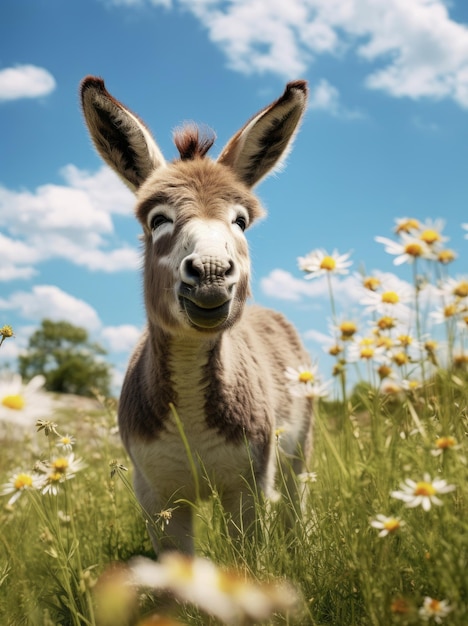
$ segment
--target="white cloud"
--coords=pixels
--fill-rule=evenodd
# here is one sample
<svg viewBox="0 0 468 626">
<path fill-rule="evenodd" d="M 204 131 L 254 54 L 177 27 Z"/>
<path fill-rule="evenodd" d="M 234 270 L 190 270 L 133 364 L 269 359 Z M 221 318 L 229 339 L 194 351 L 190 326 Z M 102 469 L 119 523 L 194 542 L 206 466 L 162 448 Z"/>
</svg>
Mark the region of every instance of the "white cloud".
<svg viewBox="0 0 468 626">
<path fill-rule="evenodd" d="M 36 98 L 48 95 L 56 88 L 55 78 L 45 69 L 31 65 L 19 65 L 17 66 L 0 70 L 0 101 L 6 101 L 27 98 Z"/>
<path fill-rule="evenodd" d="M 141 329 L 133 325 L 127 324 L 116 326 L 109 326 L 102 329 L 101 334 L 112 352 L 128 352 L 134 348 L 141 334 Z"/>
<path fill-rule="evenodd" d="M 232 69 L 247 74 L 270 72 L 290 79 L 303 74 L 318 55 L 327 54 L 338 56 L 354 54 L 373 66 L 365 81 L 367 88 L 382 91 L 394 97 L 452 99 L 464 108 L 468 108 L 468 28 L 450 18 L 446 4 L 443 0 L 287 0 L 239 0 L 227 3 L 223 0 L 179 0 L 179 4 L 195 15 L 207 29 L 210 39 L 223 50 Z"/>
<path fill-rule="evenodd" d="M 340 94 L 337 88 L 324 79 L 321 79 L 316 85 L 312 86 L 309 101 L 309 108 L 313 110 L 320 110 L 334 116 L 349 119 L 354 119 L 361 118 L 362 114 L 357 111 L 353 111 L 348 109 L 343 106 L 340 100 Z"/>
<path fill-rule="evenodd" d="M 7 298 L 0 298 L 0 310 L 13 311 L 20 315 L 24 319 L 37 321 L 46 318 L 54 320 L 66 320 L 78 326 L 82 326 L 92 331 L 99 329 L 101 325 L 98 315 L 94 308 L 84 301 L 77 298 L 52 285 L 35 285 L 31 292 L 21 291 L 14 292 Z"/>
<path fill-rule="evenodd" d="M 65 185 L 45 184 L 32 191 L 27 190 L 15 191 L 0 186 L 0 226 L 7 234 L 0 234 L 0 280 L 10 280 L 30 277 L 36 273 L 36 264 L 47 259 L 59 258 L 89 269 L 111 272 L 138 268 L 140 263 L 140 254 L 136 248 L 116 240 L 112 218 L 114 214 L 132 216 L 133 196 L 109 168 L 103 167 L 93 174 L 80 170 L 71 164 L 61 170 Z"/>
</svg>

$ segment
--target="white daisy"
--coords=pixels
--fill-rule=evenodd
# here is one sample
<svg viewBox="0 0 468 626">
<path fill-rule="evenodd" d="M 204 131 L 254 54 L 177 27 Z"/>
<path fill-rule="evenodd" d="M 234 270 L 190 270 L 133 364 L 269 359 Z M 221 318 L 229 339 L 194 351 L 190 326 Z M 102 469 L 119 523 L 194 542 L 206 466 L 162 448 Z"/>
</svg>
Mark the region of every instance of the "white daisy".
<svg viewBox="0 0 468 626">
<path fill-rule="evenodd" d="M 296 369 L 291 367 L 287 367 L 284 374 L 288 381 L 288 386 L 290 394 L 296 397 L 324 397 L 328 394 L 330 382 L 326 383 L 321 383 L 317 378 L 318 365 L 301 365 Z"/>
<path fill-rule="evenodd" d="M 298 257 L 298 265 L 301 270 L 307 273 L 306 279 L 316 278 L 328 274 L 339 274 L 343 275 L 348 273 L 348 268 L 353 264 L 349 259 L 350 253 L 340 255 L 335 249 L 331 255 L 322 249 L 318 249 L 311 252 L 304 257 Z"/>
<path fill-rule="evenodd" d="M 414 290 L 412 285 L 401 280 L 393 274 L 386 274 L 382 279 L 380 288 L 376 291 L 365 290 L 360 303 L 366 307 L 365 312 L 368 313 L 376 312 L 381 315 L 396 318 L 401 322 L 406 320 L 409 316 L 409 310 L 406 304 L 412 300 L 414 296 Z"/>
<path fill-rule="evenodd" d="M 12 495 L 8 501 L 9 506 L 13 505 L 21 496 L 26 491 L 30 489 L 39 489 L 43 485 L 44 477 L 35 472 L 18 472 L 11 476 L 10 480 L 1 487 L 0 495 Z"/>
<path fill-rule="evenodd" d="M 80 459 L 75 457 L 74 453 L 72 453 L 67 456 L 57 457 L 51 460 L 44 468 L 46 474 L 45 475 L 42 491 L 44 494 L 49 493 L 56 496 L 60 490 L 60 485 L 66 481 L 75 477 L 76 473 L 85 467 L 84 462 Z"/>
<path fill-rule="evenodd" d="M 375 528 L 380 530 L 379 537 L 384 537 L 395 532 L 405 525 L 405 522 L 400 519 L 401 518 L 390 516 L 390 517 L 380 514 L 378 514 L 375 519 L 370 522 L 371 526 Z"/>
<path fill-rule="evenodd" d="M 183 555 L 175 552 L 165 554 L 156 562 L 140 557 L 130 561 L 131 583 L 136 586 L 168 591 L 179 600 L 196 605 L 202 610 L 227 624 L 242 623 L 256 623 L 266 620 L 276 611 L 289 611 L 298 604 L 298 595 L 289 584 L 263 584 L 252 581 L 242 575 L 221 569 L 207 559 Z"/>
<path fill-rule="evenodd" d="M 433 253 L 427 243 L 416 236 L 411 236 L 405 233 L 402 233 L 400 243 L 384 237 L 375 237 L 375 241 L 384 244 L 386 252 L 397 256 L 394 260 L 394 265 L 400 265 L 406 262 L 408 263 L 412 263 L 418 258 L 422 258 L 431 259 L 435 258 Z"/>
<path fill-rule="evenodd" d="M 419 614 L 422 619 L 426 621 L 432 618 L 436 623 L 440 624 L 445 617 L 453 610 L 449 603 L 445 600 L 440 601 L 426 595 L 422 606 L 419 610 Z"/>
<path fill-rule="evenodd" d="M 29 427 L 34 425 L 37 419 L 50 414 L 53 409 L 53 402 L 50 396 L 42 391 L 45 381 L 44 376 L 37 376 L 33 378 L 27 383 L 23 383 L 21 376 L 13 373 L 3 373 L 0 377 L 0 420 L 11 422 L 17 425 Z"/>
<path fill-rule="evenodd" d="M 448 493 L 456 489 L 455 485 L 449 485 L 445 480 L 439 479 L 432 481 L 429 474 L 425 473 L 422 481 L 417 482 L 407 478 L 401 485 L 401 491 L 391 491 L 391 496 L 404 502 L 406 507 L 413 508 L 421 505 L 425 511 L 430 511 L 432 504 L 439 506 L 443 504 L 437 495 Z"/>
</svg>

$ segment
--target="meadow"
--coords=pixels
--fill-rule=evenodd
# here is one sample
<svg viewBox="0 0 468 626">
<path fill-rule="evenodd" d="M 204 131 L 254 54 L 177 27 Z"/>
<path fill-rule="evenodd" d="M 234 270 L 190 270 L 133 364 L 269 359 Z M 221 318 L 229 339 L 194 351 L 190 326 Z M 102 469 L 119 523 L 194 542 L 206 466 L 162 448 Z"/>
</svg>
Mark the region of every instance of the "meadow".
<svg viewBox="0 0 468 626">
<path fill-rule="evenodd" d="M 173 555 L 156 563 L 146 531 L 150 523 L 161 533 L 170 532 L 171 510 L 164 511 L 151 520 L 139 508 L 131 488 L 131 465 L 122 448 L 116 426 L 116 401 L 103 398 L 67 406 L 67 398 L 51 398 L 50 414 L 31 428 L 21 428 L 10 420 L 2 424 L 2 451 L 0 458 L 0 623 L 8 626 L 198 624 L 266 624 L 364 626 L 427 624 L 465 625 L 468 621 L 468 454 L 468 276 L 450 276 L 450 268 L 457 255 L 446 247 L 440 222 L 397 221 L 394 239 L 379 238 L 398 266 L 412 265 L 413 284 L 386 275 L 362 276 L 362 317 L 358 319 L 336 309 L 333 276 L 349 272 L 349 256 L 316 251 L 298 260 L 306 279 L 326 279 L 330 288 L 330 341 L 325 348 L 335 361 L 328 382 L 318 370 L 293 363 L 284 376 L 291 393 L 315 396 L 315 450 L 305 473 L 296 478 L 298 498 L 288 490 L 288 465 L 283 463 L 278 479 L 282 497 L 278 503 L 266 503 L 256 494 L 257 521 L 237 541 L 228 536 L 226 516 L 214 491 L 210 501 L 191 503 L 197 520 L 197 556 L 192 560 Z M 0 410 L 23 411 L 17 389 Z M 275 433 L 280 454 L 282 432 Z"/>
</svg>

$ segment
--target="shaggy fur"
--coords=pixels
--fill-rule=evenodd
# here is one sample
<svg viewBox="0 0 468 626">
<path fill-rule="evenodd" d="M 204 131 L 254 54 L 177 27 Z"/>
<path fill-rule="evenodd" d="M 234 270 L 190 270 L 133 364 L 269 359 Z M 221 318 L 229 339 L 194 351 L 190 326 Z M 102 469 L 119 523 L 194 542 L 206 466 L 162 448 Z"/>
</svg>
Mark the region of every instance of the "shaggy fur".
<svg viewBox="0 0 468 626">
<path fill-rule="evenodd" d="M 193 551 L 193 532 L 190 507 L 182 502 L 210 495 L 209 483 L 215 486 L 235 524 L 247 526 L 252 514 L 252 493 L 258 487 L 269 497 L 273 496 L 277 456 L 275 430 L 282 429 L 281 448 L 297 473 L 311 449 L 311 405 L 308 399 L 291 397 L 286 389 L 284 368 L 310 362 L 293 327 L 279 313 L 245 304 L 250 292 L 250 259 L 244 231 L 265 213 L 251 189 L 286 155 L 306 106 L 307 87 L 304 81 L 289 83 L 282 97 L 252 118 L 229 142 L 215 162 L 206 156 L 214 140 L 214 134 L 200 132 L 192 125 L 176 132 L 175 141 L 181 158 L 167 165 L 148 129 L 137 117 L 108 93 L 101 78 L 87 77 L 81 87 L 83 112 L 92 138 L 101 156 L 137 194 L 136 215 L 142 226 L 144 241 L 144 288 L 148 325 L 130 360 L 119 403 L 119 425 L 123 441 L 134 465 L 136 494 L 146 513 L 154 517 L 164 509 L 173 508 L 172 519 L 163 538 L 151 531 L 155 552 L 172 547 L 188 552 Z M 189 443 L 198 474 L 196 481 L 180 433 L 169 406 L 174 405 Z"/>
</svg>

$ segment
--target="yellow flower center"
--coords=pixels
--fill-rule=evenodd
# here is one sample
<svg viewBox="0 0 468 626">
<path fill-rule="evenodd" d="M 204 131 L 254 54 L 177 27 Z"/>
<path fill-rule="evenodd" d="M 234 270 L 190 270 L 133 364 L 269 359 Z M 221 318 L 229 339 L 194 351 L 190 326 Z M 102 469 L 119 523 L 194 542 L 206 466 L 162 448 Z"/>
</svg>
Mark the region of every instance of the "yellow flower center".
<svg viewBox="0 0 468 626">
<path fill-rule="evenodd" d="M 299 375 L 298 379 L 300 383 L 306 383 L 311 382 L 314 380 L 314 376 L 312 372 L 308 371 L 301 371 Z"/>
<path fill-rule="evenodd" d="M 55 472 L 63 474 L 64 473 L 65 473 L 69 465 L 68 460 L 65 458 L 61 457 L 53 461 L 52 465 Z"/>
<path fill-rule="evenodd" d="M 432 340 L 429 340 L 425 342 L 424 346 L 427 352 L 430 353 L 434 353 L 437 348 L 437 342 Z"/>
<path fill-rule="evenodd" d="M 447 318 L 452 317 L 457 314 L 458 310 L 456 304 L 450 304 L 445 307 L 443 312 L 445 317 Z"/>
<path fill-rule="evenodd" d="M 357 327 L 355 323 L 351 321 L 345 321 L 340 324 L 339 329 L 342 335 L 342 339 L 346 339 L 352 337 L 357 331 Z"/>
<path fill-rule="evenodd" d="M 383 316 L 377 321 L 377 325 L 380 330 L 387 330 L 393 328 L 395 325 L 395 318 L 393 318 L 389 316 Z"/>
<path fill-rule="evenodd" d="M 391 337 L 379 336 L 376 341 L 377 345 L 377 346 L 387 348 L 385 349 L 390 349 L 393 345 L 393 340 Z"/>
<path fill-rule="evenodd" d="M 414 257 L 418 257 L 422 256 L 423 252 L 423 247 L 418 243 L 413 242 L 408 244 L 407 244 L 404 249 L 406 254 L 407 254 Z"/>
<path fill-rule="evenodd" d="M 333 271 L 336 267 L 336 262 L 334 258 L 329 256 L 325 256 L 322 260 L 320 264 L 320 269 L 323 269 L 329 271 Z"/>
<path fill-rule="evenodd" d="M 444 265 L 454 261 L 456 257 L 456 254 L 451 250 L 450 249 L 446 249 L 439 252 L 438 257 L 437 257 L 439 262 Z"/>
<path fill-rule="evenodd" d="M 16 394 L 11 394 L 13 395 L 8 395 L 3 398 L 1 402 L 3 406 L 11 409 L 18 410 L 22 410 L 25 405 L 25 401 L 22 395 Z"/>
<path fill-rule="evenodd" d="M 392 369 L 389 366 L 385 365 L 381 365 L 378 369 L 378 374 L 381 379 L 383 379 L 387 377 L 392 373 Z"/>
<path fill-rule="evenodd" d="M 397 293 L 393 291 L 387 291 L 382 294 L 381 298 L 383 303 L 390 304 L 396 304 L 398 303 L 400 299 Z"/>
<path fill-rule="evenodd" d="M 456 442 L 455 438 L 450 436 L 443 436 L 445 437 L 438 438 L 435 443 L 436 447 L 443 450 L 455 446 Z"/>
<path fill-rule="evenodd" d="M 436 231 L 432 229 L 427 229 L 423 231 L 422 231 L 420 235 L 420 239 L 426 243 L 428 244 L 432 244 L 438 241 L 440 241 L 441 237 L 439 233 Z"/>
<path fill-rule="evenodd" d="M 461 281 L 455 288 L 453 292 L 455 296 L 459 297 L 460 298 L 464 298 L 468 297 L 468 281 Z"/>
<path fill-rule="evenodd" d="M 413 340 L 411 336 L 407 335 L 399 335 L 397 338 L 401 345 L 405 346 L 409 346 L 412 342 Z"/>
<path fill-rule="evenodd" d="M 384 522 L 384 528 L 389 532 L 393 532 L 399 529 L 400 528 L 400 524 L 399 520 L 394 518 L 390 518 Z"/>
<path fill-rule="evenodd" d="M 436 613 L 436 614 L 440 612 L 441 606 L 441 602 L 435 599 L 431 599 L 429 606 L 432 612 Z"/>
<path fill-rule="evenodd" d="M 374 349 L 371 347 L 363 347 L 360 352 L 361 359 L 362 358 L 367 359 L 371 359 L 374 355 Z"/>
<path fill-rule="evenodd" d="M 60 443 L 64 445 L 69 445 L 71 444 L 71 440 L 70 437 L 64 436 L 60 439 Z"/>
<path fill-rule="evenodd" d="M 21 473 L 16 476 L 16 477 L 13 483 L 13 485 L 16 490 L 20 490 L 32 486 L 32 478 L 29 474 Z"/>
<path fill-rule="evenodd" d="M 363 286 L 367 289 L 372 291 L 376 291 L 382 282 L 377 278 L 372 276 L 370 276 L 363 279 Z"/>
<path fill-rule="evenodd" d="M 392 357 L 394 362 L 399 366 L 401 366 L 405 364 L 409 361 L 408 355 L 404 352 L 397 352 Z"/>
<path fill-rule="evenodd" d="M 60 482 L 62 479 L 63 474 L 59 471 L 58 471 L 48 474 L 47 479 L 49 483 Z"/>
<path fill-rule="evenodd" d="M 331 356 L 336 356 L 342 352 L 342 347 L 338 345 L 334 345 L 328 351 Z"/>
<path fill-rule="evenodd" d="M 433 496 L 437 493 L 436 490 L 432 484 L 424 481 L 421 481 L 416 484 L 414 491 L 414 495 L 426 496 L 428 497 Z"/>
<path fill-rule="evenodd" d="M 409 219 L 401 221 L 397 226 L 395 230 L 398 233 L 404 232 L 408 233 L 412 230 L 416 230 L 418 229 L 420 225 L 418 220 L 411 218 L 409 218 Z"/>
</svg>

